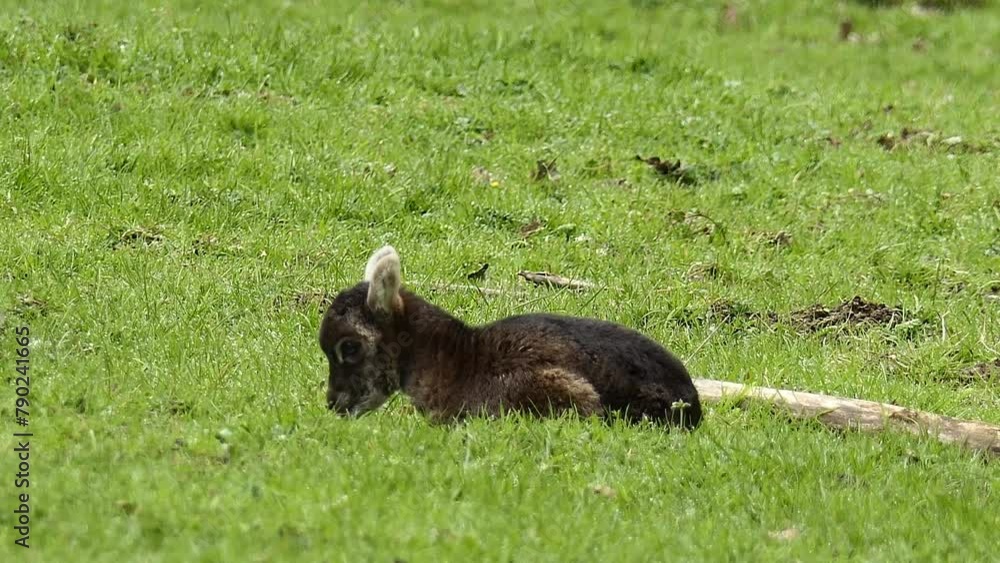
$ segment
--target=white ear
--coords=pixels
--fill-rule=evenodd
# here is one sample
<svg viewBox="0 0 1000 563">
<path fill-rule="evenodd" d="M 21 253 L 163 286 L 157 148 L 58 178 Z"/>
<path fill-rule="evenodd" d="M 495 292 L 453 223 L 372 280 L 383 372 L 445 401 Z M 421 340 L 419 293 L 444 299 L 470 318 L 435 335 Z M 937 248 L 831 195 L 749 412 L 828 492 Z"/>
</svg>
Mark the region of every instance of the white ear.
<svg viewBox="0 0 1000 563">
<path fill-rule="evenodd" d="M 398 255 L 394 248 L 390 245 L 386 245 L 381 248 L 372 254 L 366 266 L 363 281 L 371 282 L 377 265 L 380 260 L 391 255 L 396 256 L 398 262 Z"/>
<path fill-rule="evenodd" d="M 366 267 L 365 274 L 365 281 L 369 282 L 367 298 L 367 305 L 374 313 L 391 313 L 401 308 L 402 304 L 401 298 L 399 293 L 401 285 L 401 267 L 399 255 L 392 246 L 385 246 L 373 254 Z"/>
</svg>

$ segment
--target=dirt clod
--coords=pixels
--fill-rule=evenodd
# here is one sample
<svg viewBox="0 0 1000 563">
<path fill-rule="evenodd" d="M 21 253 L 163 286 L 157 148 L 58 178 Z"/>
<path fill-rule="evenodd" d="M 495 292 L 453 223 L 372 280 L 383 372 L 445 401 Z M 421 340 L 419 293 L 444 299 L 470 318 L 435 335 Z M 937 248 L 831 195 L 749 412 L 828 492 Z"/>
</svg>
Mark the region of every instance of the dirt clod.
<svg viewBox="0 0 1000 563">
<path fill-rule="evenodd" d="M 903 319 L 903 309 L 867 301 L 858 295 L 832 309 L 822 305 L 816 305 L 791 313 L 791 323 L 795 326 L 810 331 L 817 331 L 831 326 L 873 324 L 891 327 L 901 323 Z"/>
<path fill-rule="evenodd" d="M 689 168 L 684 166 L 680 160 L 662 160 L 657 156 L 645 158 L 637 154 L 635 159 L 650 166 L 661 176 L 675 182 L 686 185 L 693 185 L 697 183 L 697 179 L 693 171 Z"/>
</svg>

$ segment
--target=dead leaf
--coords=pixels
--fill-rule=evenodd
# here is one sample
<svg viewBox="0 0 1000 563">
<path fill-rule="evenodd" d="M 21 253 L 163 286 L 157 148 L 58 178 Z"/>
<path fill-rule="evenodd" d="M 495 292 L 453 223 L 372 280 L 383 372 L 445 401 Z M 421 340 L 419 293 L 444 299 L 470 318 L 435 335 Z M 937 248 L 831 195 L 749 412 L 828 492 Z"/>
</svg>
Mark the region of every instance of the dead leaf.
<svg viewBox="0 0 1000 563">
<path fill-rule="evenodd" d="M 47 306 L 47 302 L 30 295 L 23 295 L 18 297 L 19 304 L 24 308 L 37 309 L 45 309 Z"/>
<path fill-rule="evenodd" d="M 537 219 L 533 219 L 533 220 L 526 224 L 522 226 L 519 230 L 522 238 L 528 238 L 535 234 L 539 233 L 545 229 L 545 225 Z"/>
<path fill-rule="evenodd" d="M 592 493 L 608 498 L 615 498 L 617 494 L 616 490 L 606 485 L 599 484 L 592 486 Z"/>
<path fill-rule="evenodd" d="M 782 541 L 791 541 L 797 539 L 801 534 L 800 529 L 793 527 L 782 530 L 769 532 L 769 537 L 775 540 Z"/>
<path fill-rule="evenodd" d="M 953 136 L 942 140 L 941 143 L 942 144 L 950 147 L 960 145 L 964 142 L 961 136 Z"/>
<path fill-rule="evenodd" d="M 740 11 L 734 4 L 725 4 L 720 15 L 720 20 L 722 27 L 735 28 L 739 26 L 740 20 Z"/>
</svg>

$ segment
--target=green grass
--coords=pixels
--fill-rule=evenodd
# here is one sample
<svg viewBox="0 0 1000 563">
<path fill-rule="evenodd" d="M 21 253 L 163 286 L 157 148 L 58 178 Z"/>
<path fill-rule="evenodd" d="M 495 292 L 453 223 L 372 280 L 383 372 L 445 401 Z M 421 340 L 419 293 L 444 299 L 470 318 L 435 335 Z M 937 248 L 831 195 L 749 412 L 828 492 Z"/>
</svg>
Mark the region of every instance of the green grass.
<svg viewBox="0 0 1000 563">
<path fill-rule="evenodd" d="M 413 2 L 232 2 L 209 7 L 190 2 L 2 2 L 0 30 L 0 361 L 12 376 L 15 326 L 32 331 L 32 549 L 13 547 L 13 388 L 1 397 L 2 561 L 427 561 L 856 560 L 973 561 L 994 558 L 1000 520 L 999 465 L 967 451 L 910 436 L 840 433 L 757 409 L 710 408 L 702 428 L 690 434 L 580 420 L 475 420 L 455 426 L 432 426 L 401 398 L 360 420 L 337 419 L 323 408 L 325 360 L 318 347 L 319 295 L 358 282 L 369 252 L 386 242 L 399 248 L 408 284 L 472 323 L 540 310 L 606 318 L 642 330 L 686 358 L 693 375 L 893 402 L 955 416 L 1000 422 L 1000 375 L 967 381 L 961 370 L 1000 355 L 1000 139 L 999 8 L 995 5 L 942 12 L 816 1 L 739 2 L 727 19 L 721 2 Z M 904 308 L 908 322 L 896 327 L 837 328 L 811 333 L 753 318 L 721 324 L 708 313 L 718 299 L 781 316 L 817 303 L 834 305 L 855 295 Z M 546 270 L 591 280 L 606 290 L 577 294 L 525 287 L 515 278 L 520 269 Z M 461 282 L 484 262 L 491 264 L 485 284 L 511 293 L 485 300 L 470 291 L 431 291 L 435 285 Z M 660 178 L 635 155 L 681 159 L 699 182 L 687 187 Z M 936 134 L 884 151 L 877 139 L 907 127 Z M 557 160 L 558 181 L 533 181 L 531 172 L 540 160 Z M 839 21 L 851 19 L 857 41 L 839 41 Z M 766 244 L 778 230 L 792 236 L 787 247 Z M 545 228 L 526 239 L 520 229 L 534 220 Z M 800 532 L 793 540 L 771 537 L 788 528 Z M 477 179 L 476 166 L 487 170 L 496 185 Z"/>
</svg>

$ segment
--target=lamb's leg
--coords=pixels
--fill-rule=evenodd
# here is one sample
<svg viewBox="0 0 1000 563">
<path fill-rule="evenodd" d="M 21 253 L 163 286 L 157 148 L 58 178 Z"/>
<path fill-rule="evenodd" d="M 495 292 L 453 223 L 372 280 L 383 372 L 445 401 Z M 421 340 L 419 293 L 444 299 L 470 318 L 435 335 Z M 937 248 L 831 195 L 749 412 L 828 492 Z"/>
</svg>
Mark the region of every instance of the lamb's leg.
<svg viewBox="0 0 1000 563">
<path fill-rule="evenodd" d="M 509 378 L 510 384 L 505 392 L 511 408 L 541 415 L 556 415 L 573 410 L 584 416 L 603 413 L 603 410 L 599 395 L 591 384 L 584 378 L 571 371 L 559 368 L 547 368 L 524 374 L 520 377 Z"/>
</svg>

